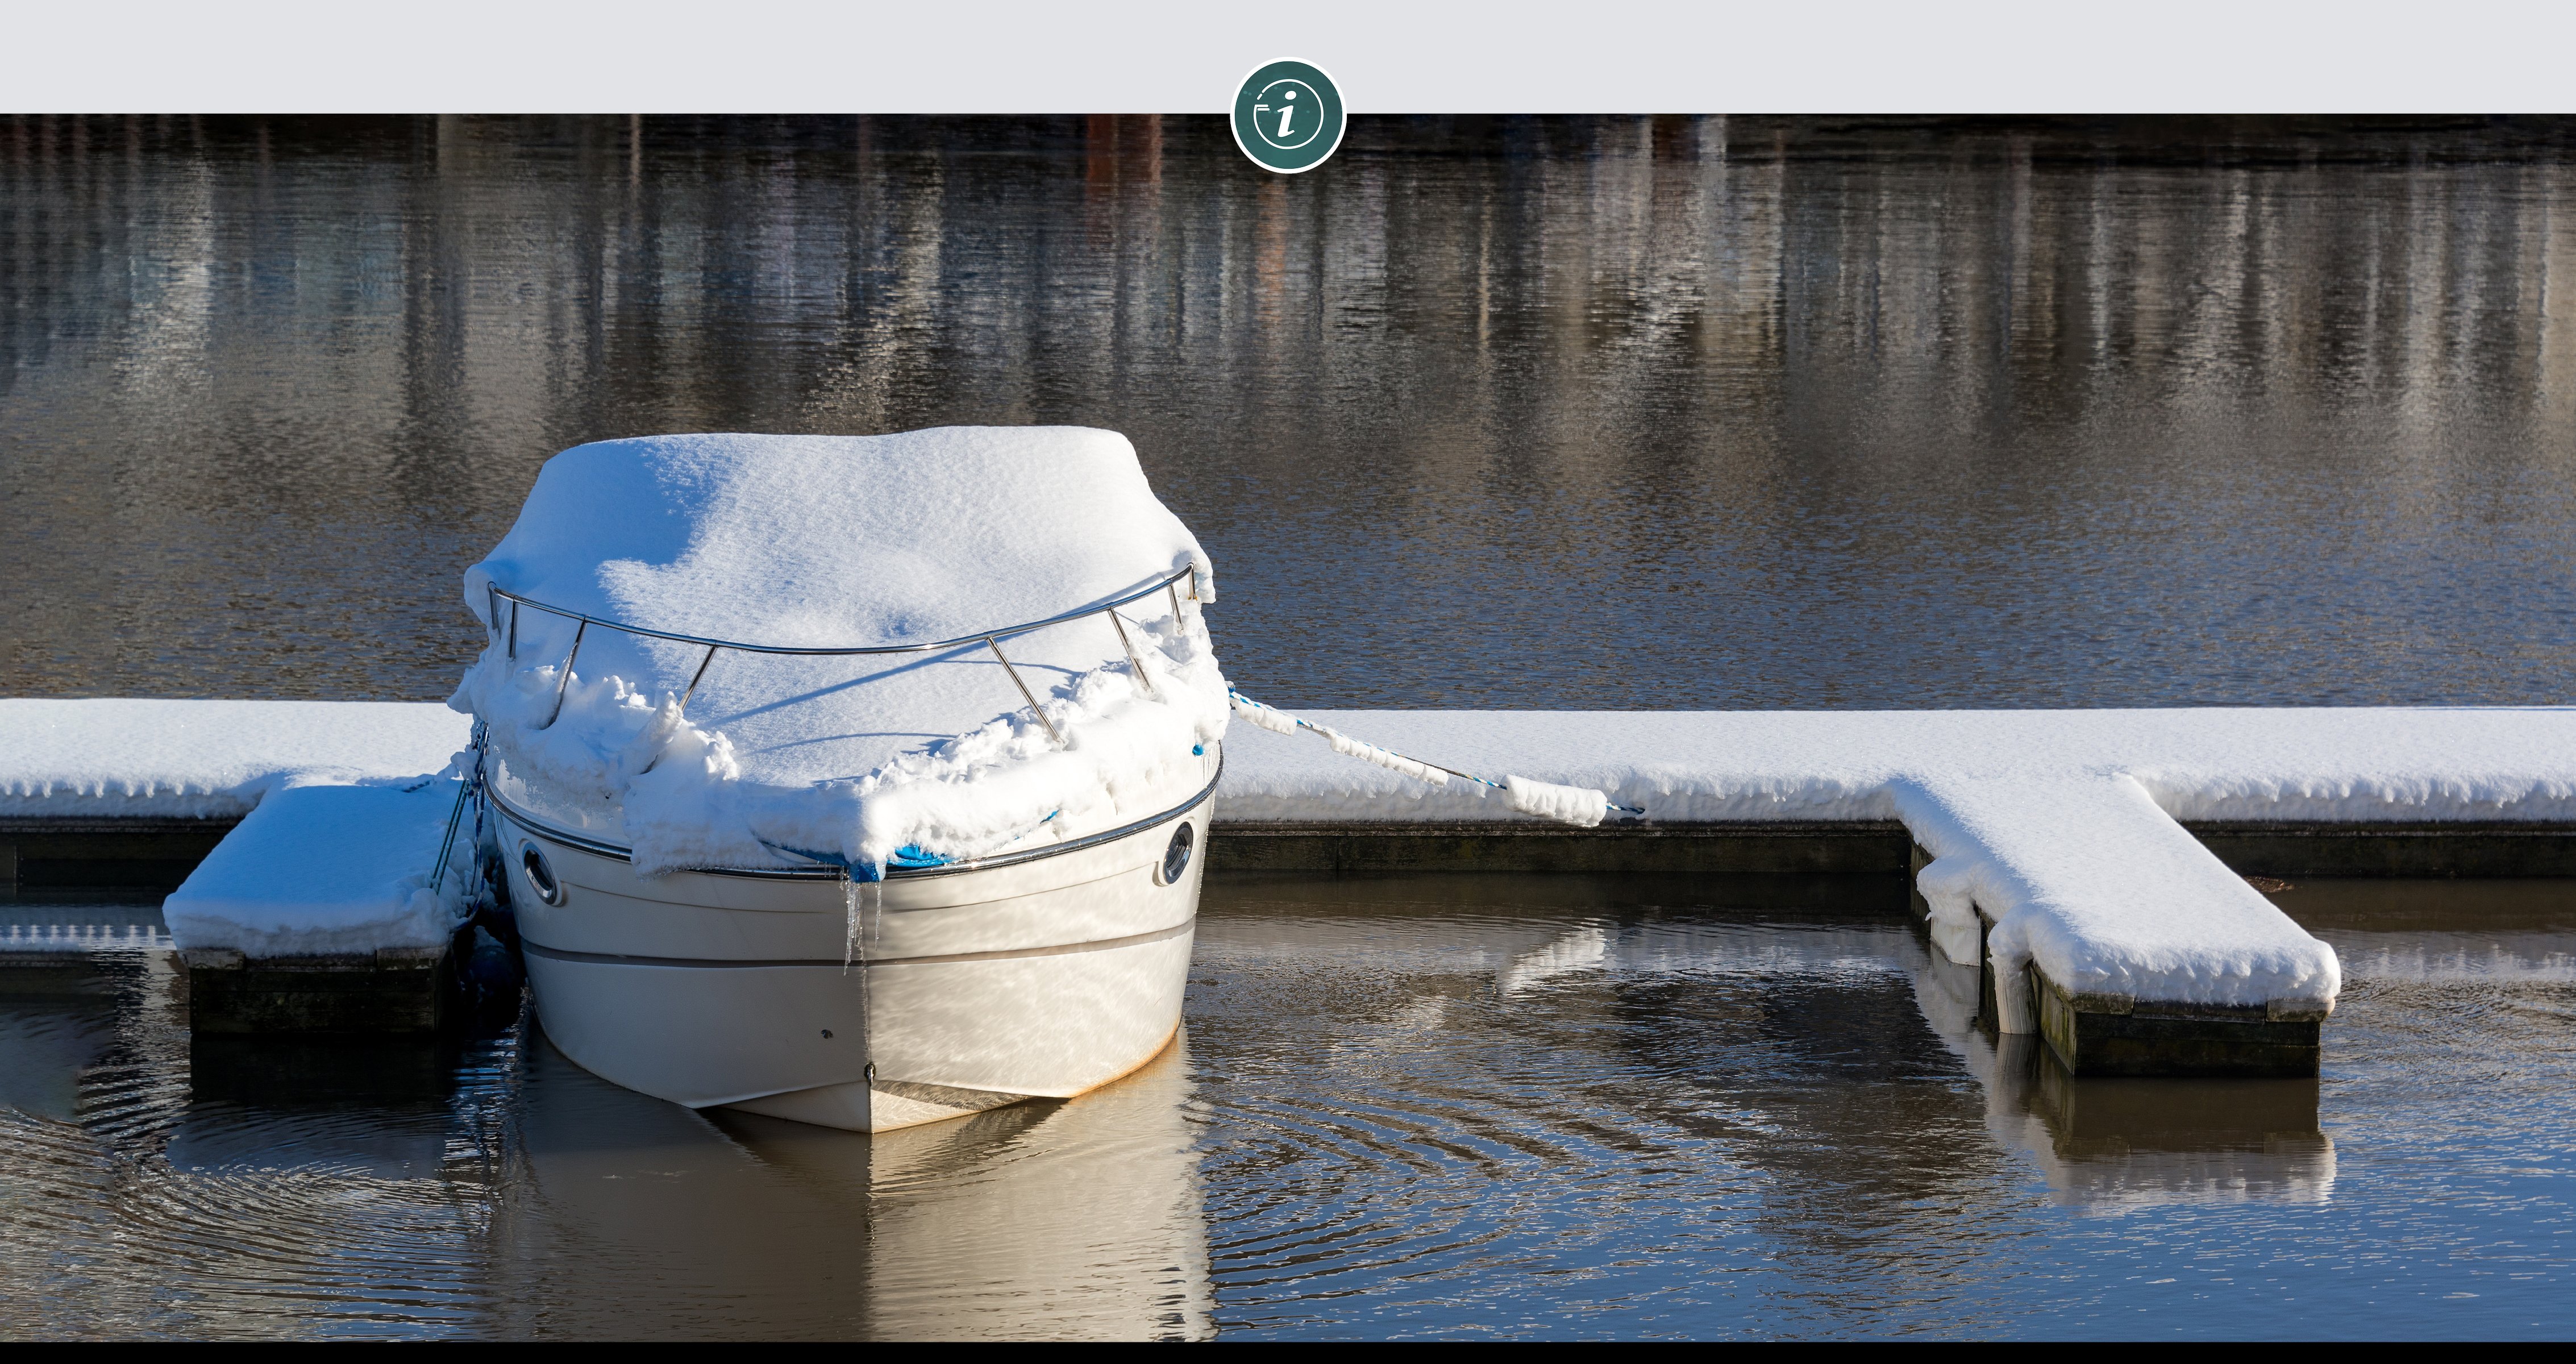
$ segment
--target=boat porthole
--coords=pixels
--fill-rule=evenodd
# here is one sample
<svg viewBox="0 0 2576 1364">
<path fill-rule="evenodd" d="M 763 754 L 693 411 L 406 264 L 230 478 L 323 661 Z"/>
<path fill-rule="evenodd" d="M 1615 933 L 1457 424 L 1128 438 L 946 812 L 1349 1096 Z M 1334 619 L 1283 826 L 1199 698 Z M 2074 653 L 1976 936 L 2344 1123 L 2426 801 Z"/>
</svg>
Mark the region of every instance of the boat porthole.
<svg viewBox="0 0 2576 1364">
<path fill-rule="evenodd" d="M 1176 827 L 1161 863 L 1157 882 L 1166 885 L 1177 884 L 1189 865 L 1195 838 L 1193 825 L 1185 820 Z"/>
<path fill-rule="evenodd" d="M 532 841 L 522 845 L 522 869 L 525 880 L 540 900 L 549 905 L 561 905 L 565 899 L 563 889 L 543 854 Z"/>
</svg>

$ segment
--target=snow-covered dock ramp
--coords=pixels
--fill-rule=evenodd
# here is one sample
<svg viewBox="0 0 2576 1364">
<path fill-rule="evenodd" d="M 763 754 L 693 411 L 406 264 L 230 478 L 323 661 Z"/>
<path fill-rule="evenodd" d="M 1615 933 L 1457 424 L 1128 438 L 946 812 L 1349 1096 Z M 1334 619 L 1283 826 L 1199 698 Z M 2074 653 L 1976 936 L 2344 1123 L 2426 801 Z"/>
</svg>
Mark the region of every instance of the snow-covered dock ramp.
<svg viewBox="0 0 2576 1364">
<path fill-rule="evenodd" d="M 2302 929 L 2155 805 L 2140 782 L 2122 773 L 1902 780 L 1892 790 L 1907 827 L 1933 858 L 1916 875 L 1937 947 L 1953 961 L 1985 967 L 1983 1010 L 2003 1032 L 2045 1031 L 2067 1064 L 2095 1072 L 2164 1072 L 2178 1068 L 2177 1043 L 2191 1042 L 2188 1070 L 2307 1074 L 2317 1065 L 2317 1026 L 2331 1011 L 2340 988 L 2339 964 L 2331 948 Z"/>
<path fill-rule="evenodd" d="M 442 778 L 410 786 L 297 786 L 269 793 L 164 902 L 163 917 L 189 971 L 192 1024 L 199 1031 L 436 1031 L 443 1019 L 451 944 L 467 915 L 474 854 L 446 837 L 461 782 Z M 442 876 L 436 864 L 443 850 L 451 863 Z"/>
<path fill-rule="evenodd" d="M 246 817 L 164 903 L 163 914 L 174 944 L 183 951 L 231 951 L 254 959 L 444 950 L 461 922 L 470 855 L 441 878 L 435 868 L 460 783 L 451 779 L 403 787 L 305 786 L 275 792 Z"/>
</svg>

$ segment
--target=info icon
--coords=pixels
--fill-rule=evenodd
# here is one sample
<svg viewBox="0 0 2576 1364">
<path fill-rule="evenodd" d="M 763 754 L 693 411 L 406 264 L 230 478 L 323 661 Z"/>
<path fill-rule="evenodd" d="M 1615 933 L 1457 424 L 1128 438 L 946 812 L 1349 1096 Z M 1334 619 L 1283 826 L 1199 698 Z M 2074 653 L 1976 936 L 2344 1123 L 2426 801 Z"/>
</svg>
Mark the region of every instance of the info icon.
<svg viewBox="0 0 2576 1364">
<path fill-rule="evenodd" d="M 1233 102 L 1232 121 L 1234 137 L 1245 154 L 1257 163 L 1275 172 L 1295 174 L 1322 164 L 1338 147 L 1347 123 L 1341 94 L 1331 78 L 1316 65 L 1286 58 L 1259 66 L 1244 79 Z"/>
</svg>

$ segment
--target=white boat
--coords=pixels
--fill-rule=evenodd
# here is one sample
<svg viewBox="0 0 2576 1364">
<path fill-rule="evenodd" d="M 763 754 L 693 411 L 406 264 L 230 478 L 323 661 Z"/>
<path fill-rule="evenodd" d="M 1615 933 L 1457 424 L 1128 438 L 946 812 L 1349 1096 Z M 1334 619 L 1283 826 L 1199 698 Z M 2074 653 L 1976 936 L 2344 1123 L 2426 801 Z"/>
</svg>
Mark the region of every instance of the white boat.
<svg viewBox="0 0 2576 1364">
<path fill-rule="evenodd" d="M 882 438 L 673 436 L 577 447 L 549 461 L 511 534 L 465 581 L 489 643 L 452 704 L 475 713 L 482 840 L 508 883 L 540 1026 L 567 1056 L 603 1079 L 693 1108 L 721 1106 L 874 1132 L 1095 1089 L 1149 1062 L 1171 1042 L 1180 1020 L 1227 700 L 1198 607 L 1214 595 L 1206 555 L 1152 494 L 1125 439 L 1079 428 L 950 428 Z"/>
</svg>

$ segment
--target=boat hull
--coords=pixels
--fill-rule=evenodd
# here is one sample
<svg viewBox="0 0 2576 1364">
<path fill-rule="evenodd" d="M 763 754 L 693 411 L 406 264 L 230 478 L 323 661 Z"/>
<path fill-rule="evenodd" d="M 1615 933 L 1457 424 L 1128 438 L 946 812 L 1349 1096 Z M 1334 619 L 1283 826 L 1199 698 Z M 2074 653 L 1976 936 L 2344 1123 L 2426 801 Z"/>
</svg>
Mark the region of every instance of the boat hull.
<svg viewBox="0 0 2576 1364">
<path fill-rule="evenodd" d="M 1179 1024 L 1203 868 L 1209 804 L 1204 798 L 1115 837 L 1016 862 L 851 887 L 835 879 L 686 872 L 647 878 L 614 851 L 561 832 L 504 805 L 498 810 L 538 1020 L 565 1056 L 609 1081 L 693 1108 L 724 1106 L 867 1132 L 954 1118 L 1027 1098 L 1076 1096 L 1144 1065 L 1168 1045 Z M 1176 879 L 1164 877 L 1165 857 L 1182 825 L 1194 849 Z M 550 901 L 523 868 L 526 849 L 536 848 L 556 891 Z"/>
</svg>

